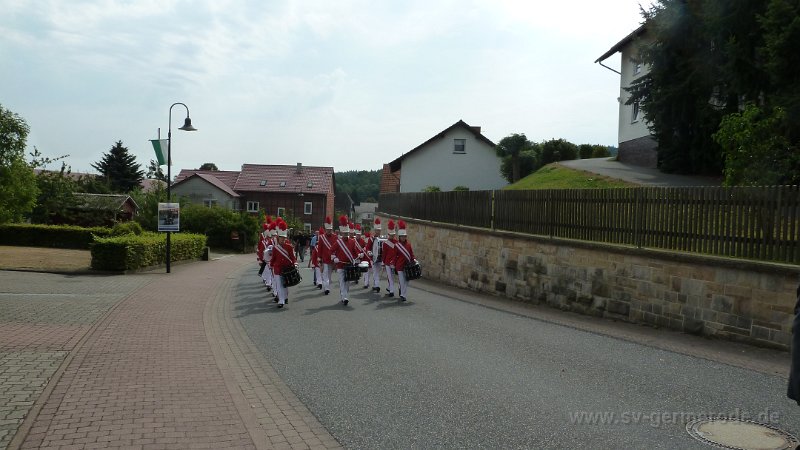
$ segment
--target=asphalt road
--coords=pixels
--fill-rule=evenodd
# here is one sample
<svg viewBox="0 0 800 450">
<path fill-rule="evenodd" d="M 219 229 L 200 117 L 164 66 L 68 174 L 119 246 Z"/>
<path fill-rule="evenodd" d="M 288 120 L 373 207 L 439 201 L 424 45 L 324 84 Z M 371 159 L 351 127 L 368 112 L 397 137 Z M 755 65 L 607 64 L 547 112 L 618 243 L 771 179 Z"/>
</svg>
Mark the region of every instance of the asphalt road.
<svg viewBox="0 0 800 450">
<path fill-rule="evenodd" d="M 457 300 L 458 290 L 451 290 L 452 296 L 438 295 L 412 287 L 406 304 L 353 288 L 348 307 L 338 304 L 337 287 L 327 297 L 310 285 L 310 273 L 303 269 L 304 283 L 290 289 L 290 304 L 278 310 L 255 274 L 247 271 L 239 281 L 234 306 L 241 324 L 281 377 L 322 423 L 347 448 L 686 448 L 709 449 L 706 445 L 692 439 L 685 430 L 688 420 L 706 415 L 726 415 L 766 422 L 798 436 L 800 429 L 800 408 L 785 398 L 785 379 L 561 326 Z"/>
</svg>

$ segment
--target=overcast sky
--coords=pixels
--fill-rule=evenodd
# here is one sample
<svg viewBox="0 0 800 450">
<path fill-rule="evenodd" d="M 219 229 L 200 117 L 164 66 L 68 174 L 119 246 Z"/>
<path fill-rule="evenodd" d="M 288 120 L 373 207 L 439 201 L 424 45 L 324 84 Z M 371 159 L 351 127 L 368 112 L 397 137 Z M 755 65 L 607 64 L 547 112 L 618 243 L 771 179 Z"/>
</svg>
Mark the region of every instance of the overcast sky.
<svg viewBox="0 0 800 450">
<path fill-rule="evenodd" d="M 90 167 L 120 139 L 144 168 L 155 155 L 148 140 L 167 136 L 170 105 L 178 101 L 187 104 L 197 133 L 178 131 L 187 112 L 179 105 L 172 108 L 173 172 L 213 161 L 221 170 L 239 170 L 243 163 L 333 166 L 336 171 L 378 169 L 459 120 L 482 128 L 483 135 L 495 142 L 512 133 L 525 133 L 533 142 L 562 137 L 574 143 L 616 145 L 619 76 L 593 62 L 640 24 L 639 4 L 649 6 L 652 1 L 628 0 L 288 0 L 266 1 L 220 0 L 188 1 L 166 0 L 0 0 L 0 104 L 24 117 L 31 129 L 27 147 L 35 146 L 46 156 L 70 155 L 66 160 L 76 172 L 96 172 Z M 619 69 L 618 54 L 605 63 Z"/>
</svg>

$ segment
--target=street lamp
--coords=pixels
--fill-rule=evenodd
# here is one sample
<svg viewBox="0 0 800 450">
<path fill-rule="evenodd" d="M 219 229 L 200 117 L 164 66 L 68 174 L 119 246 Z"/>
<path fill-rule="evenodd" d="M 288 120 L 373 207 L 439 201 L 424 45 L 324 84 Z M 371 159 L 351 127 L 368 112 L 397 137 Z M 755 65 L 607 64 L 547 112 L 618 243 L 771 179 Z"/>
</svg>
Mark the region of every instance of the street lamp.
<svg viewBox="0 0 800 450">
<path fill-rule="evenodd" d="M 167 203 L 171 203 L 171 118 L 172 108 L 177 105 L 182 105 L 187 110 L 187 115 L 183 126 L 178 129 L 188 131 L 196 131 L 197 129 L 192 126 L 188 108 L 184 103 L 176 102 L 171 105 L 169 109 L 168 141 L 167 152 Z M 166 272 L 170 274 L 171 254 L 171 231 L 167 231 L 166 242 Z"/>
</svg>

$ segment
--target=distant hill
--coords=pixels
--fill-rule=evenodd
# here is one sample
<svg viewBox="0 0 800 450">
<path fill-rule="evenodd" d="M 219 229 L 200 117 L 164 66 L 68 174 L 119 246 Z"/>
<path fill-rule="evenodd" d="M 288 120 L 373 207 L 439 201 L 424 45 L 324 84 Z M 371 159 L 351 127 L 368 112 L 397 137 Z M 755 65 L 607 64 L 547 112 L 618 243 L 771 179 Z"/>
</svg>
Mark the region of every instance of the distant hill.
<svg viewBox="0 0 800 450">
<path fill-rule="evenodd" d="M 370 171 L 362 170 L 360 171 L 354 171 L 334 172 L 335 180 L 335 194 L 348 193 L 356 205 L 362 202 L 377 202 L 379 193 L 381 170 Z"/>
</svg>

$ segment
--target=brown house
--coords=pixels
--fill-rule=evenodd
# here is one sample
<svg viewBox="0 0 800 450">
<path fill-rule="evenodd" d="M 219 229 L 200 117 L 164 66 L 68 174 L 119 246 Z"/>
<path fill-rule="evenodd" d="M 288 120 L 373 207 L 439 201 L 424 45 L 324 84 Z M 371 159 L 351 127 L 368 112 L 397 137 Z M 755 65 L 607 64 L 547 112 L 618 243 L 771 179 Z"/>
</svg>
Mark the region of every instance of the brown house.
<svg viewBox="0 0 800 450">
<path fill-rule="evenodd" d="M 73 193 L 76 203 L 72 208 L 75 222 L 82 225 L 98 225 L 109 226 L 119 222 L 130 221 L 137 214 L 138 206 L 130 196 L 122 194 L 105 194 Z"/>
<path fill-rule="evenodd" d="M 334 215 L 334 175 L 332 167 L 304 166 L 300 162 L 296 166 L 288 165 L 274 165 L 244 164 L 241 171 L 219 171 L 181 170 L 171 190 L 180 196 L 188 196 L 193 203 L 200 203 L 199 199 L 208 206 L 215 204 L 222 206 L 228 204 L 234 205 L 232 209 L 258 214 L 262 211 L 273 217 L 291 215 L 299 220 L 307 230 L 314 230 L 322 226 L 326 215 Z"/>
</svg>

